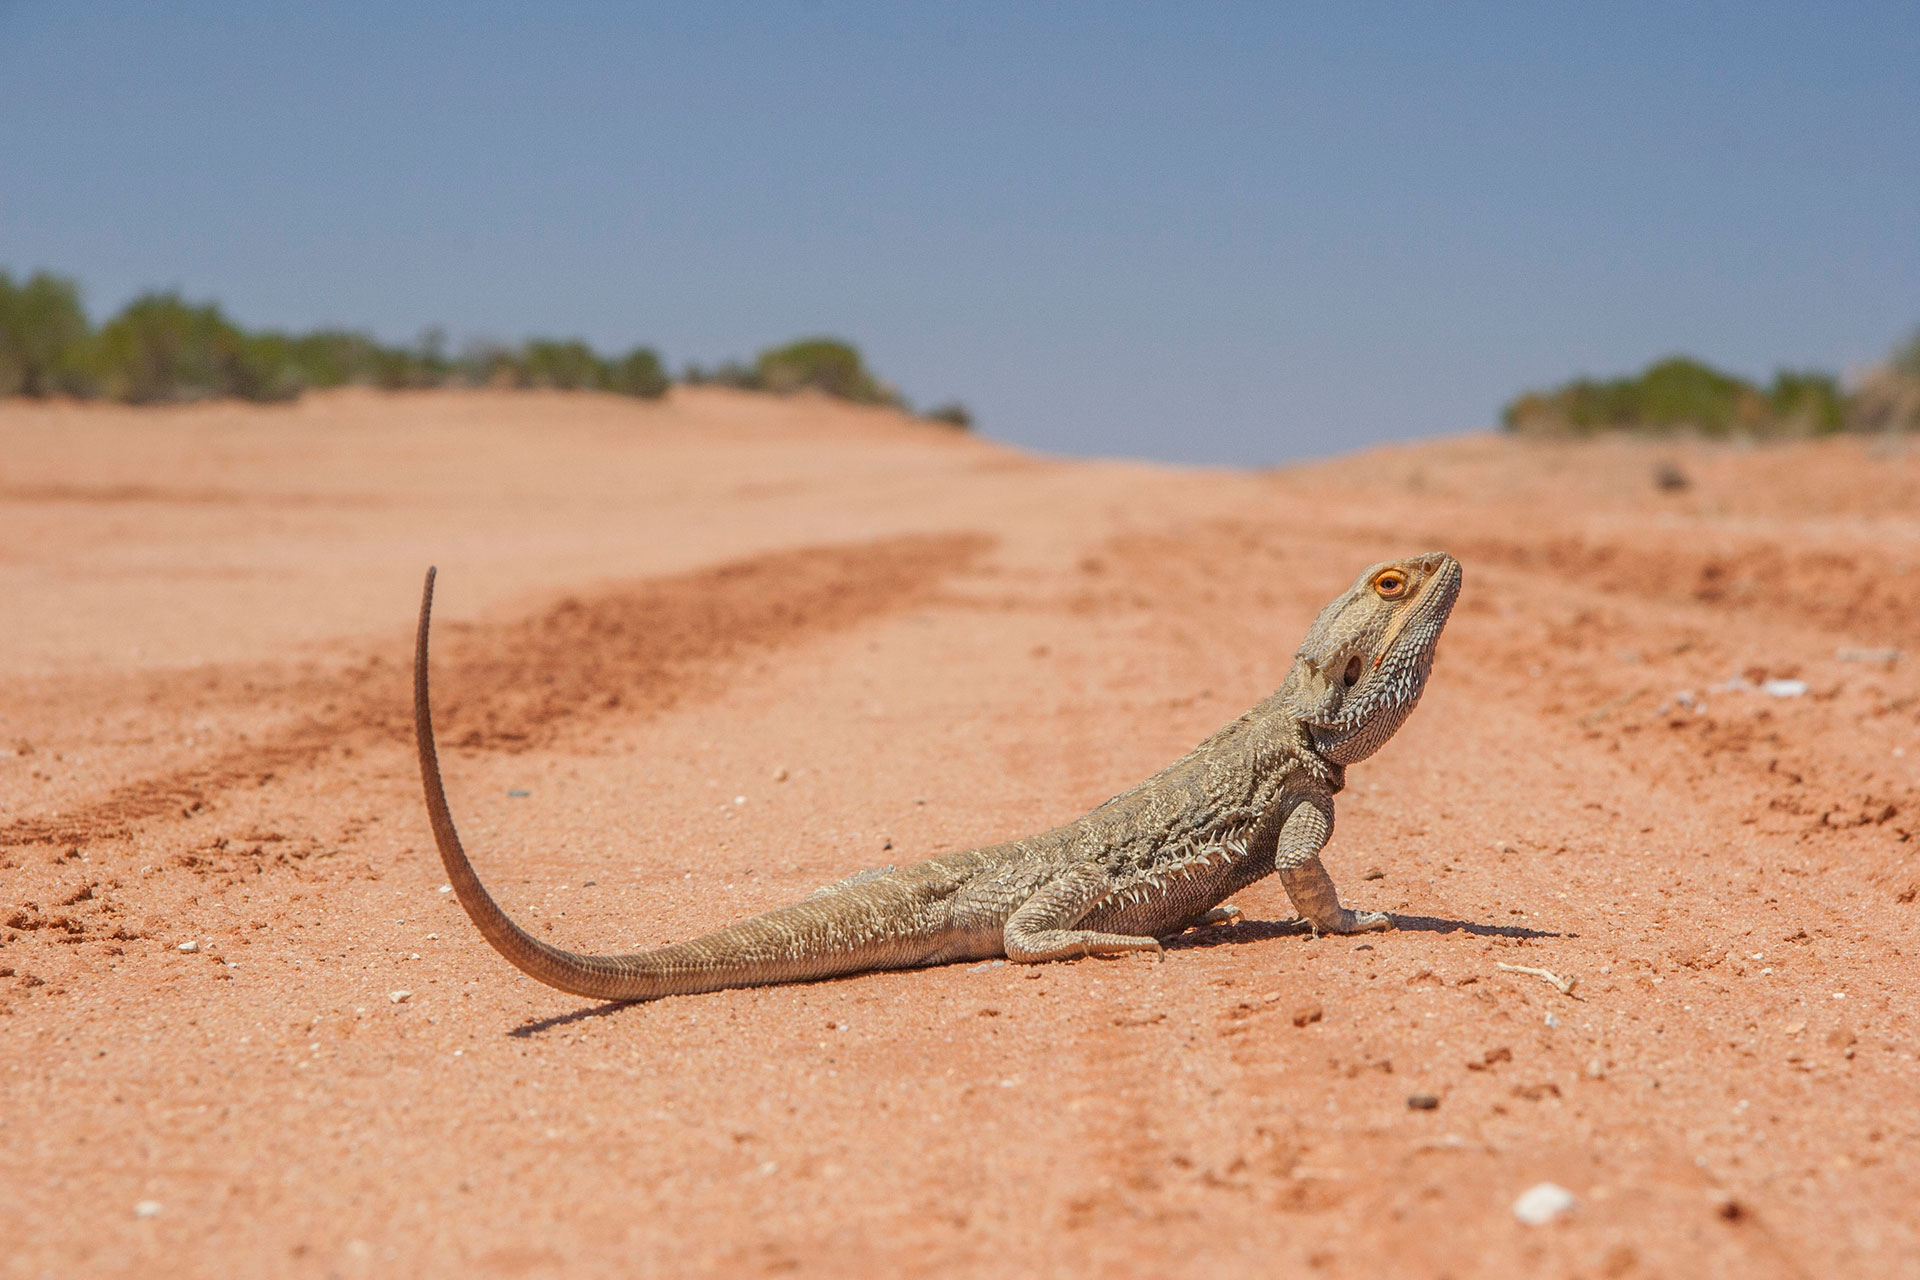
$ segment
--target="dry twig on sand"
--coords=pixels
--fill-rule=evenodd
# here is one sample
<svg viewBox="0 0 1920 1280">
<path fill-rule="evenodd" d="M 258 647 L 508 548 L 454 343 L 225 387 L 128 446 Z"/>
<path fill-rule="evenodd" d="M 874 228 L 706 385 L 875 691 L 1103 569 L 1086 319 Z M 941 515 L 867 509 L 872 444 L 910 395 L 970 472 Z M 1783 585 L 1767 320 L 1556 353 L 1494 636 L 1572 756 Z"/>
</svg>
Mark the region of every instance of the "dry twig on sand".
<svg viewBox="0 0 1920 1280">
<path fill-rule="evenodd" d="M 1497 962 L 1496 967 L 1502 971 L 1536 977 L 1555 987 L 1561 994 L 1571 996 L 1574 988 L 1579 980 L 1577 976 L 1563 977 L 1543 968 L 1513 965 Z"/>
</svg>

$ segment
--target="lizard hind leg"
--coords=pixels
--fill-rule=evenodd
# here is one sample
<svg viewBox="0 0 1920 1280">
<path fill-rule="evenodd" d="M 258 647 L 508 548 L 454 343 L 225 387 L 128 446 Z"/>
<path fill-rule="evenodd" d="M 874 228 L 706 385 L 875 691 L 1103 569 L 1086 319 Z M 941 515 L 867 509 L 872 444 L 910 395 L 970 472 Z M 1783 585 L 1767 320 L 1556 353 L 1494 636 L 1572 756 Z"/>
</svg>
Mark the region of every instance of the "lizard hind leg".
<svg viewBox="0 0 1920 1280">
<path fill-rule="evenodd" d="M 1012 913 L 1002 931 L 1005 958 L 1016 963 L 1038 963 L 1097 955 L 1109 955 L 1137 951 L 1162 951 L 1158 938 L 1071 928 L 1091 906 L 1109 891 L 1108 878 L 1097 866 L 1068 871 L 1046 883 Z"/>
<path fill-rule="evenodd" d="M 1160 939 L 1142 935 L 1129 935 L 1070 929 L 1036 930 L 1016 936 L 1009 928 L 1004 940 L 1007 959 L 1017 963 L 1040 963 L 1099 955 L 1115 955 L 1135 951 L 1162 952 Z"/>
</svg>

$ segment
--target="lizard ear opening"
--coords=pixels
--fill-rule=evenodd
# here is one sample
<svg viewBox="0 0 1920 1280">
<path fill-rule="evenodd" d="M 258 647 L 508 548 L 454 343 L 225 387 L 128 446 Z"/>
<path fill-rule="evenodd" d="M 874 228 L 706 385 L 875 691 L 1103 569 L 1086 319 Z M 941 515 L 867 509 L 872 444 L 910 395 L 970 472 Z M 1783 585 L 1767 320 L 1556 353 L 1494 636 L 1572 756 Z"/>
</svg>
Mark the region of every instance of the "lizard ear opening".
<svg viewBox="0 0 1920 1280">
<path fill-rule="evenodd" d="M 1358 654 L 1349 659 L 1343 675 L 1343 686 L 1350 689 L 1358 682 L 1363 670 L 1363 660 Z"/>
</svg>

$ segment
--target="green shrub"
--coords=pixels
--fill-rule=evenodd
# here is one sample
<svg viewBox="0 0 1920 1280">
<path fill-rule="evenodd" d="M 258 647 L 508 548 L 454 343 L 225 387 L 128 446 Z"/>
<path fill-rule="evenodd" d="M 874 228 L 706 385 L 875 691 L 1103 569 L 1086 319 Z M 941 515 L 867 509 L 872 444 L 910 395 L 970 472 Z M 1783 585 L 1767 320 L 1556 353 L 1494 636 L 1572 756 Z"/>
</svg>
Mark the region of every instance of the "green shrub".
<svg viewBox="0 0 1920 1280">
<path fill-rule="evenodd" d="M 1778 370 L 1767 393 L 1768 410 L 1775 421 L 1789 425 L 1796 433 L 1822 435 L 1841 431 L 1845 428 L 1847 410 L 1846 399 L 1835 377 L 1823 372 Z"/>
<path fill-rule="evenodd" d="M 941 423 L 963 430 L 971 429 L 973 422 L 972 414 L 963 403 L 953 401 L 931 409 L 923 416 L 928 420 Z"/>
<path fill-rule="evenodd" d="M 1831 374 L 1780 370 L 1768 391 L 1690 358 L 1676 356 L 1657 362 L 1635 377 L 1606 380 L 1579 378 L 1551 391 L 1525 392 L 1502 409 L 1502 423 L 1510 431 L 1539 434 L 1588 434 L 1606 429 L 1668 433 L 1685 430 L 1717 438 L 1736 433 L 1756 435 L 1817 434 L 1840 430 L 1846 421 L 1845 399 Z"/>
<path fill-rule="evenodd" d="M 308 388 L 332 388 L 358 382 L 371 382 L 373 344 L 362 335 L 340 330 L 320 330 L 292 338 L 289 343 L 289 358 Z"/>
<path fill-rule="evenodd" d="M 38 397 L 54 394 L 89 395 L 94 388 L 92 335 L 74 281 L 40 271 L 18 286 L 7 272 L 0 269 L 0 396 L 17 394 Z"/>
<path fill-rule="evenodd" d="M 778 393 L 788 393 L 809 387 L 839 398 L 860 403 L 881 403 L 892 399 L 866 369 L 860 352 L 851 344 L 830 337 L 813 337 L 761 352 L 755 363 L 755 380 L 759 388 Z"/>
<path fill-rule="evenodd" d="M 560 341 L 535 339 L 527 342 L 519 355 L 517 374 L 521 386 L 569 390 L 600 389 L 608 380 L 606 366 L 586 343 L 578 340 Z"/>
<path fill-rule="evenodd" d="M 664 396 L 669 388 L 669 380 L 658 354 L 649 347 L 637 347 L 612 363 L 607 370 L 605 389 L 620 394 L 650 399 Z"/>
<path fill-rule="evenodd" d="M 231 396 L 254 400 L 284 400 L 298 395 L 301 386 L 284 341 L 251 339 L 228 321 L 215 304 L 190 305 L 174 292 L 140 295 L 99 331 L 98 366 L 101 385 L 106 394 L 129 403 L 151 403 Z"/>
<path fill-rule="evenodd" d="M 1690 428 L 1711 436 L 1724 436 L 1738 427 L 1756 431 L 1765 420 L 1765 401 L 1752 385 L 1688 358 L 1674 357 L 1654 364 L 1639 379 L 1639 420 L 1660 429 Z"/>
</svg>

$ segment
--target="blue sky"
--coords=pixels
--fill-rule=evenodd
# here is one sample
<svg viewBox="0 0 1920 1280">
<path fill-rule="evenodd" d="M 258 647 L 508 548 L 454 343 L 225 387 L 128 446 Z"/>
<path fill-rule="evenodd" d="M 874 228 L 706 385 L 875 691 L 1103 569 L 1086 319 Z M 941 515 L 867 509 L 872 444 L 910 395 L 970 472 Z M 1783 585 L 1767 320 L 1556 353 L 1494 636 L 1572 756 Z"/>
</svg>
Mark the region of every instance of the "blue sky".
<svg viewBox="0 0 1920 1280">
<path fill-rule="evenodd" d="M 1857 368 L 1920 325 L 1920 4 L 1863 5 L 685 5 L 49 5 L 0 2 L 0 265 L 75 275 L 97 319 L 146 287 L 177 287 L 255 326 L 351 325 L 403 340 L 436 325 L 459 337 L 582 336 L 606 350 L 648 342 L 677 365 L 743 355 L 805 333 L 843 334 L 919 403 L 964 399 L 990 434 L 1047 450 L 1251 464 L 1490 424 L 1513 392 L 1580 373 L 1622 373 L 1677 350 L 1762 378 L 1779 365 Z"/>
</svg>

